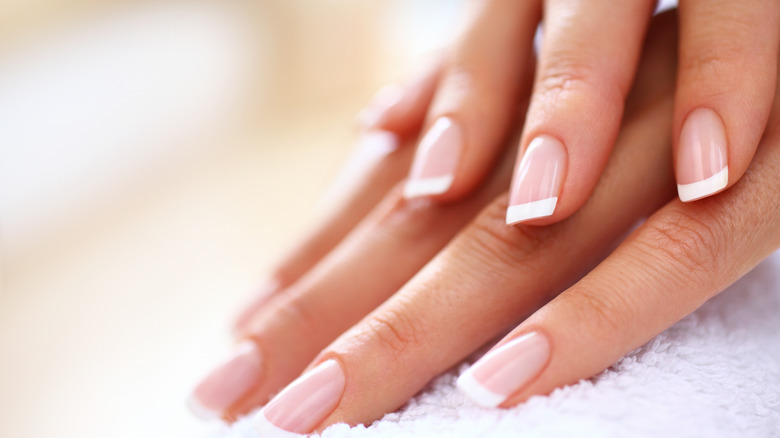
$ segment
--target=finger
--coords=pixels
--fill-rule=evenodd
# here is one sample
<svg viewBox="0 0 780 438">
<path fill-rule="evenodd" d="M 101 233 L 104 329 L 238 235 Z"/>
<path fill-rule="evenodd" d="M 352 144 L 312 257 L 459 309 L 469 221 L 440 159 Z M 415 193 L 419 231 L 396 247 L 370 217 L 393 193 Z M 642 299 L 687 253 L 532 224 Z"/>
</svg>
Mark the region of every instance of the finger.
<svg viewBox="0 0 780 438">
<path fill-rule="evenodd" d="M 413 80 L 403 86 L 395 84 L 389 85 L 378 92 L 372 102 L 359 116 L 364 126 L 355 151 L 316 209 L 320 216 L 314 227 L 293 246 L 272 271 L 269 279 L 262 284 L 234 318 L 233 331 L 236 336 L 241 336 L 247 324 L 271 297 L 282 291 L 299 278 L 336 245 L 386 194 L 392 186 L 406 176 L 414 149 L 403 147 L 418 135 L 438 81 L 443 61 L 443 55 L 435 55 L 432 62 L 413 76 Z"/>
<path fill-rule="evenodd" d="M 276 295 L 250 320 L 244 330 L 244 338 L 253 340 L 240 348 L 236 355 L 212 372 L 194 390 L 190 405 L 201 416 L 219 416 L 230 420 L 260 405 L 300 373 L 319 351 L 345 330 L 358 321 L 398 289 L 437 252 L 488 202 L 505 187 L 511 172 L 510 160 L 505 160 L 507 164 L 498 170 L 481 190 L 464 202 L 442 205 L 433 204 L 423 200 L 405 201 L 398 186 L 343 240 L 325 257 L 282 294 Z"/>
<path fill-rule="evenodd" d="M 391 84 L 383 88 L 359 116 L 364 126 L 355 151 L 317 207 L 319 218 L 312 229 L 293 246 L 272 271 L 269 279 L 262 284 L 234 318 L 233 331 L 236 336 L 240 336 L 248 323 L 270 298 L 283 290 L 299 278 L 336 245 L 386 194 L 392 186 L 406 176 L 413 149 L 403 147 L 417 136 L 425 118 L 439 77 L 443 62 L 443 54 L 433 55 L 433 61 L 414 75 L 412 80 L 404 85 Z"/>
<path fill-rule="evenodd" d="M 531 76 L 532 42 L 538 21 L 539 1 L 513 1 L 491 0 L 473 3 L 476 8 L 473 19 L 450 55 L 429 113 L 427 132 L 420 141 L 405 189 L 406 198 L 433 197 L 437 201 L 453 201 L 471 193 L 483 180 L 500 154 L 504 141 L 517 117 L 515 108 Z"/>
<path fill-rule="evenodd" d="M 658 211 L 639 228 L 608 258 L 588 275 L 524 322 L 494 349 L 464 374 L 469 393 L 487 404 L 511 406 L 536 394 L 545 394 L 557 387 L 593 376 L 693 311 L 746 273 L 780 246 L 780 180 L 776 177 L 780 164 L 780 117 L 775 117 L 772 131 L 765 137 L 753 163 L 740 183 L 722 195 L 693 204 L 684 204 L 676 200 Z"/>
<path fill-rule="evenodd" d="M 271 297 L 283 291 L 310 269 L 341 241 L 349 232 L 405 175 L 413 154 L 413 148 L 399 146 L 399 140 L 396 135 L 382 131 L 369 131 L 362 135 L 354 152 L 338 178 L 316 207 L 318 220 L 313 222 L 313 226 L 281 259 L 271 271 L 268 280 L 258 288 L 249 302 L 243 305 L 233 322 L 233 331 L 236 336 L 242 336 L 249 322 Z"/>
<path fill-rule="evenodd" d="M 493 203 L 400 291 L 324 350 L 314 362 L 315 366 L 271 401 L 254 420 L 259 433 L 282 430 L 305 434 L 337 422 L 352 424 L 368 422 L 402 405 L 435 375 L 447 369 L 554 293 L 564 288 L 611 248 L 612 244 L 637 218 L 674 196 L 666 133 L 671 133 L 671 120 L 667 116 L 672 107 L 673 57 L 667 56 L 658 62 L 647 63 L 645 83 L 650 89 L 636 95 L 642 99 L 642 105 L 632 106 L 636 112 L 628 115 L 609 169 L 596 192 L 585 207 L 568 221 L 548 227 L 505 227 L 506 195 Z M 663 46 L 667 54 L 675 41 L 673 36 Z M 616 211 L 611 215 L 604 216 L 603 211 Z M 669 167 L 667 174 L 657 173 Z"/>
<path fill-rule="evenodd" d="M 680 200 L 687 202 L 715 194 L 734 184 L 744 173 L 752 159 L 767 122 L 775 92 L 780 39 L 780 2 L 773 0 L 754 0 L 739 2 L 723 0 L 689 0 L 680 2 L 680 63 L 675 111 L 676 176 Z"/>
<path fill-rule="evenodd" d="M 549 0 L 545 2 L 544 21 L 544 37 L 532 101 L 521 142 L 523 152 L 515 170 L 506 218 L 507 225 L 531 220 L 536 225 L 553 223 L 568 217 L 585 202 L 595 186 L 606 163 L 619 129 L 625 98 L 634 76 L 647 24 L 650 19 L 654 2 L 650 0 L 609 2 L 590 2 L 559 0 Z"/>
<path fill-rule="evenodd" d="M 358 118 L 364 130 L 379 130 L 393 132 L 404 138 L 414 137 L 421 128 L 438 84 L 444 60 L 445 54 L 436 54 L 429 56 L 434 59 L 418 71 L 411 75 L 412 79 L 405 83 L 399 84 L 395 83 L 387 85 L 380 89 L 365 109 L 359 113 Z"/>
</svg>

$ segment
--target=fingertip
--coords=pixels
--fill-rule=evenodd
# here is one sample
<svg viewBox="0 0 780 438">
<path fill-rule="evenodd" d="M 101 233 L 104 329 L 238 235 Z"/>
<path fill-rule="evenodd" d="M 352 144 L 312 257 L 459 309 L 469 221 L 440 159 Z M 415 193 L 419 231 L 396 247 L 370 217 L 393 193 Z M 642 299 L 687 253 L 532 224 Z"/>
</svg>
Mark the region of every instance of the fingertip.
<svg viewBox="0 0 780 438">
<path fill-rule="evenodd" d="M 507 208 L 506 225 L 513 225 L 551 216 L 554 214 L 558 199 L 556 196 L 536 201 L 515 205 L 511 205 Z"/>
<path fill-rule="evenodd" d="M 554 219 L 564 181 L 567 172 L 568 156 L 566 148 L 561 141 L 554 137 L 547 135 L 539 135 L 530 142 L 516 168 L 513 180 L 506 217 L 507 225 L 522 223 L 544 218 Z"/>
<path fill-rule="evenodd" d="M 402 102 L 404 98 L 404 90 L 399 84 L 388 84 L 381 88 L 374 96 L 366 107 L 358 113 L 357 118 L 359 125 L 367 130 L 386 129 L 387 120 L 392 120 L 396 111 L 395 110 Z"/>
<path fill-rule="evenodd" d="M 728 173 L 728 165 L 712 176 L 696 182 L 687 184 L 677 184 L 678 196 L 682 202 L 690 202 L 705 198 L 719 193 L 727 188 L 729 178 Z"/>
<path fill-rule="evenodd" d="M 505 396 L 494 392 L 487 388 L 474 378 L 473 373 L 470 368 L 464 372 L 456 381 L 457 386 L 468 398 L 481 407 L 492 408 L 498 407 L 505 399 Z"/>
<path fill-rule="evenodd" d="M 476 403 L 484 407 L 499 407 L 513 401 L 513 394 L 517 394 L 539 377 L 544 371 L 550 359 L 551 351 L 551 344 L 547 335 L 539 331 L 531 331 L 520 334 L 510 334 L 506 341 L 490 351 L 481 358 L 471 367 L 461 375 L 457 382 L 458 387 L 462 390 Z"/>
<path fill-rule="evenodd" d="M 200 402 L 194 394 L 190 394 L 186 401 L 186 405 L 191 414 L 200 420 L 205 421 L 209 421 L 221 418 L 219 412 L 209 408 Z"/>
<path fill-rule="evenodd" d="M 444 175 L 442 176 L 418 179 L 409 179 L 404 186 L 403 195 L 405 199 L 409 200 L 417 198 L 443 194 L 447 192 L 451 186 L 454 180 L 454 175 Z"/>
<path fill-rule="evenodd" d="M 404 188 L 404 197 L 408 199 L 446 194 L 450 190 L 455 180 L 455 175 L 458 169 L 458 162 L 463 147 L 464 135 L 460 123 L 450 117 L 445 116 L 437 119 L 422 138 L 419 144 L 409 176 Z"/>
</svg>

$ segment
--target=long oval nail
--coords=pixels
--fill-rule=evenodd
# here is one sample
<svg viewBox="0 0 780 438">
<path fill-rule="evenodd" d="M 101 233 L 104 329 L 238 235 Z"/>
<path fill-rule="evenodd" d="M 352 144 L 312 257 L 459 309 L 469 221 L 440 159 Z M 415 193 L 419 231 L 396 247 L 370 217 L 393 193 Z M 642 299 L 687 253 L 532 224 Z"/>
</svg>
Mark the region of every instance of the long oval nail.
<svg viewBox="0 0 780 438">
<path fill-rule="evenodd" d="M 193 414 L 202 419 L 211 419 L 220 417 L 222 413 L 236 403 L 239 399 L 250 391 L 259 380 L 262 369 L 262 359 L 260 353 L 255 344 L 249 341 L 240 343 L 232 356 L 217 367 L 198 384 L 190 396 L 188 405 Z"/>
<path fill-rule="evenodd" d="M 479 405 L 487 407 L 495 407 L 500 405 L 539 374 L 546 365 L 550 354 L 550 345 L 546 336 L 537 332 L 532 332 L 521 336 L 489 352 L 458 378 L 457 386 Z"/>
<path fill-rule="evenodd" d="M 680 199 L 684 202 L 694 201 L 711 195 L 723 190 L 728 185 L 727 142 L 725 128 L 719 116 L 713 110 L 705 108 L 698 108 L 690 113 L 686 119 L 681 130 L 677 159 L 676 171 L 678 192 Z"/>
<path fill-rule="evenodd" d="M 368 106 L 361 111 L 358 115 L 358 119 L 363 126 L 367 129 L 376 127 L 383 122 L 388 112 L 394 107 L 398 105 L 403 99 L 405 90 L 400 86 L 396 84 L 389 84 L 379 90 L 372 99 Z"/>
<path fill-rule="evenodd" d="M 506 219 L 508 225 L 533 219 L 552 215 L 556 207 L 562 186 L 568 158 L 564 144 L 552 136 L 542 135 L 533 139 L 526 150 L 515 172 L 512 185 Z"/>
<path fill-rule="evenodd" d="M 254 428 L 260 437 L 272 437 L 287 438 L 309 433 L 333 411 L 341 400 L 345 385 L 345 376 L 337 361 L 331 359 L 322 363 L 290 384 L 256 415 L 253 421 Z"/>
<path fill-rule="evenodd" d="M 453 183 L 463 141 L 462 129 L 455 121 L 448 117 L 441 117 L 434 123 L 420 142 L 414 160 L 409 177 L 404 189 L 404 196 L 408 199 L 445 193 Z"/>
</svg>

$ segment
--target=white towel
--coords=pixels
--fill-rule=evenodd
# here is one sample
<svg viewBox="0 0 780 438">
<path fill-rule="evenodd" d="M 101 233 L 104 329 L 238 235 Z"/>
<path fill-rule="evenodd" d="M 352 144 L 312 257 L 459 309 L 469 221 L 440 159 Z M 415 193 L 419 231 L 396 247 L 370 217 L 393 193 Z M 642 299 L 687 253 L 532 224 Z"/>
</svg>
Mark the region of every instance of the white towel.
<svg viewBox="0 0 780 438">
<path fill-rule="evenodd" d="M 708 437 L 780 437 L 780 251 L 738 282 L 695 312 L 642 347 L 626 356 L 598 376 L 557 390 L 547 396 L 536 397 L 512 409 L 485 409 L 472 404 L 454 385 L 457 375 L 467 367 L 466 363 L 439 377 L 401 409 L 369 425 L 350 428 L 344 424 L 331 426 L 322 434 L 322 438 L 419 436 L 444 437 Z M 224 438 L 256 438 L 248 417 L 232 426 L 209 432 L 209 436 Z"/>
</svg>

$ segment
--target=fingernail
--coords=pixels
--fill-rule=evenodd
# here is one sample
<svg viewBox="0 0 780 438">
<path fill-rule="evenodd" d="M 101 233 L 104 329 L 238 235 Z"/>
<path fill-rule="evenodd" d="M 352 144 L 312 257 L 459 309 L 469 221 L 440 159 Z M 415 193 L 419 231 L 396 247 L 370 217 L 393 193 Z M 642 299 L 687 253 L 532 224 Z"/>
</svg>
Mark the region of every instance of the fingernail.
<svg viewBox="0 0 780 438">
<path fill-rule="evenodd" d="M 684 123 L 681 131 L 677 159 L 677 184 L 679 197 L 683 202 L 687 202 L 707 197 L 724 189 L 728 183 L 727 144 L 725 128 L 718 114 L 711 109 L 700 108 L 691 112 Z"/>
<path fill-rule="evenodd" d="M 253 420 L 254 430 L 262 437 L 292 437 L 310 432 L 336 408 L 343 394 L 345 383 L 345 376 L 340 366 L 336 361 L 331 359 L 322 363 L 290 384 L 257 414 Z"/>
<path fill-rule="evenodd" d="M 358 119 L 365 128 L 372 128 L 381 124 L 389 110 L 400 103 L 403 98 L 404 90 L 402 87 L 396 84 L 389 84 L 380 89 L 375 95 L 367 107 L 358 114 Z"/>
<path fill-rule="evenodd" d="M 444 193 L 449 189 L 453 181 L 463 140 L 462 130 L 456 122 L 448 117 L 441 117 L 433 124 L 419 144 L 410 173 L 409 179 L 405 185 L 404 196 L 408 199 L 423 196 L 434 195 Z"/>
<path fill-rule="evenodd" d="M 508 225 L 528 220 L 552 215 L 555 209 L 562 186 L 565 171 L 567 164 L 567 153 L 563 144 L 558 140 L 550 136 L 542 135 L 532 140 L 525 152 L 515 172 L 506 219 Z"/>
<path fill-rule="evenodd" d="M 253 342 L 245 341 L 238 345 L 234 354 L 227 360 L 218 366 L 196 386 L 188 401 L 189 409 L 198 417 L 204 419 L 218 418 L 226 410 L 233 405 L 252 388 L 258 380 L 261 372 L 262 359 L 259 351 Z"/>
<path fill-rule="evenodd" d="M 495 407 L 500 405 L 539 374 L 548 361 L 550 350 L 549 340 L 545 336 L 537 332 L 531 332 L 513 340 L 489 352 L 458 378 L 457 386 L 469 396 L 476 403 L 485 407 Z"/>
<path fill-rule="evenodd" d="M 400 141 L 397 135 L 389 131 L 373 130 L 362 134 L 359 140 L 359 147 L 361 152 L 368 156 L 385 156 L 397 150 L 400 145 Z"/>
</svg>

